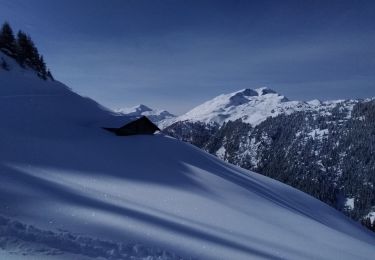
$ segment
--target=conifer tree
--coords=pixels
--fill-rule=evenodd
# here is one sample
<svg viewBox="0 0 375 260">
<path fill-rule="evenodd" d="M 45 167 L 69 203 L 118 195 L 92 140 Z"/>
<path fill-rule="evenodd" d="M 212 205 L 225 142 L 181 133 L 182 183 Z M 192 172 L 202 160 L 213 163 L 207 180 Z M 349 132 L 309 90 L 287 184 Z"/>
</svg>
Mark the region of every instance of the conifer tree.
<svg viewBox="0 0 375 260">
<path fill-rule="evenodd" d="M 51 79 L 53 82 L 54 80 L 54 78 L 50 70 L 48 68 L 47 70 L 47 77 Z"/>
<path fill-rule="evenodd" d="M 47 79 L 47 71 L 46 64 L 45 64 L 43 56 L 41 55 L 38 60 L 37 65 L 37 70 L 39 73 L 39 74 L 43 79 Z"/>
<path fill-rule="evenodd" d="M 7 54 L 12 55 L 14 56 L 16 51 L 16 43 L 12 28 L 10 27 L 9 23 L 5 22 L 2 27 L 0 33 L 0 49 L 8 51 L 7 52 Z"/>
<path fill-rule="evenodd" d="M 24 66 L 27 58 L 28 58 L 29 54 L 29 45 L 27 36 L 24 32 L 20 31 L 19 31 L 17 35 L 17 59 L 21 66 Z"/>
<path fill-rule="evenodd" d="M 23 66 L 27 65 L 33 69 L 37 71 L 39 76 L 44 79 L 47 79 L 47 71 L 46 64 L 45 64 L 43 56 L 39 55 L 39 51 L 38 50 L 31 39 L 28 35 L 21 31 L 19 31 L 17 37 L 17 54 L 18 62 Z"/>
</svg>

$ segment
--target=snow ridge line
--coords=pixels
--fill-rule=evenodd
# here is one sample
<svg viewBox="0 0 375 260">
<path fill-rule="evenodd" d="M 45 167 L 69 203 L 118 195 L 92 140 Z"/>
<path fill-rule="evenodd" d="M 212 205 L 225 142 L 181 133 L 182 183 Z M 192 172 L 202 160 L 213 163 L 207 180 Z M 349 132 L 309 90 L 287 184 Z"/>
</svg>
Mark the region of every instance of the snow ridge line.
<svg viewBox="0 0 375 260">
<path fill-rule="evenodd" d="M 57 232 L 42 230 L 31 225 L 27 225 L 15 220 L 4 217 L 0 215 L 0 249 L 8 250 L 15 247 L 22 248 L 20 254 L 39 254 L 52 255 L 63 254 L 64 252 L 92 257 L 94 258 L 99 257 L 110 260 L 169 260 L 173 260 L 194 259 L 192 258 L 183 258 L 175 254 L 159 248 L 146 247 L 140 244 L 134 243 L 130 243 L 126 244 L 103 240 L 74 234 L 67 232 Z M 41 245 L 42 249 L 27 249 L 27 244 L 33 244 L 35 248 L 35 244 Z"/>
</svg>

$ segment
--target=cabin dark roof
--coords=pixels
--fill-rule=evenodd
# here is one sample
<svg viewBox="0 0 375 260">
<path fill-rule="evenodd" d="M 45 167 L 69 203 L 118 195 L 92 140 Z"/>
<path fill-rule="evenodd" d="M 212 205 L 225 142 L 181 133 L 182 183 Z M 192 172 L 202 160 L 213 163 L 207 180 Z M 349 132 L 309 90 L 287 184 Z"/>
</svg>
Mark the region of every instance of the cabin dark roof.
<svg viewBox="0 0 375 260">
<path fill-rule="evenodd" d="M 142 117 L 131 122 L 126 124 L 123 126 L 119 128 L 104 128 L 104 129 L 114 133 L 119 136 L 137 135 L 142 134 L 153 134 L 157 131 L 161 130 L 145 116 L 142 116 Z"/>
</svg>

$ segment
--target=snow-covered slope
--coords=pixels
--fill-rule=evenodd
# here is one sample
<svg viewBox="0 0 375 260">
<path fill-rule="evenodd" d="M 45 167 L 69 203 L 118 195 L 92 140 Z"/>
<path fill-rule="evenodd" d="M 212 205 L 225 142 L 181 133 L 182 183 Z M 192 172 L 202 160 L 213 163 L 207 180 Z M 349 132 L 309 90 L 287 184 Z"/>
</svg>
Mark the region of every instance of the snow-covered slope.
<svg viewBox="0 0 375 260">
<path fill-rule="evenodd" d="M 275 117 L 281 114 L 290 114 L 297 111 L 308 110 L 319 110 L 323 112 L 333 107 L 339 102 L 344 102 L 343 100 L 322 102 L 315 100 L 307 102 L 299 101 L 290 101 L 284 96 L 277 93 L 274 90 L 264 87 L 256 89 L 245 89 L 232 93 L 220 95 L 194 108 L 185 114 L 174 118 L 167 119 L 159 123 L 162 128 L 167 127 L 177 122 L 201 122 L 207 124 L 214 124 L 221 125 L 225 122 L 241 119 L 243 123 L 248 123 L 255 126 L 266 120 L 269 117 Z"/>
<path fill-rule="evenodd" d="M 152 121 L 156 124 L 164 120 L 168 120 L 173 118 L 176 116 L 165 110 L 153 109 L 152 109 L 142 104 L 139 105 L 131 108 L 123 108 L 115 110 L 115 111 L 128 116 L 133 116 L 137 117 L 142 116 L 146 116 Z"/>
<path fill-rule="evenodd" d="M 323 102 L 316 100 L 306 102 L 288 101 L 282 96 L 269 89 L 262 88 L 254 90 L 248 89 L 217 97 L 173 120 L 162 123 L 174 123 L 163 129 L 163 133 L 192 144 L 230 163 L 281 181 L 310 194 L 341 211 L 356 220 L 371 228 L 371 224 L 368 220 L 375 207 L 375 190 L 372 179 L 374 175 L 375 159 L 371 156 L 375 142 L 375 136 L 370 134 L 374 130 L 375 98 L 348 100 L 336 100 Z"/>
<path fill-rule="evenodd" d="M 190 145 L 162 135 L 118 137 L 100 128 L 126 119 L 110 112 L 91 100 L 79 96 L 60 83 L 41 80 L 28 71 L 14 69 L 10 72 L 0 71 L 0 213 L 0 255 L 14 260 L 15 252 L 18 259 L 101 259 L 171 259 L 189 258 L 210 259 L 372 259 L 375 253 L 374 236 L 335 210 L 305 194 L 281 183 L 228 164 Z"/>
</svg>

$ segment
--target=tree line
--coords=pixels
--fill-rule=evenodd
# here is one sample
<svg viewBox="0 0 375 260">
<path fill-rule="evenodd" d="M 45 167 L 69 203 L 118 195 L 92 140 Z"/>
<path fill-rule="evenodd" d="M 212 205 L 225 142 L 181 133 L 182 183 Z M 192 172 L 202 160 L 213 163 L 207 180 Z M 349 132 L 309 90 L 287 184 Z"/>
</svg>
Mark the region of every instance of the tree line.
<svg viewBox="0 0 375 260">
<path fill-rule="evenodd" d="M 54 79 L 50 71 L 47 67 L 43 57 L 39 52 L 37 48 L 29 35 L 24 32 L 19 30 L 15 37 L 13 30 L 7 21 L 2 26 L 0 32 L 0 50 L 5 54 L 13 58 L 23 67 L 29 67 L 37 72 L 38 76 L 46 80 L 47 78 Z M 1 61 L 1 67 L 4 69 L 9 70 L 9 66 L 3 58 Z"/>
</svg>

